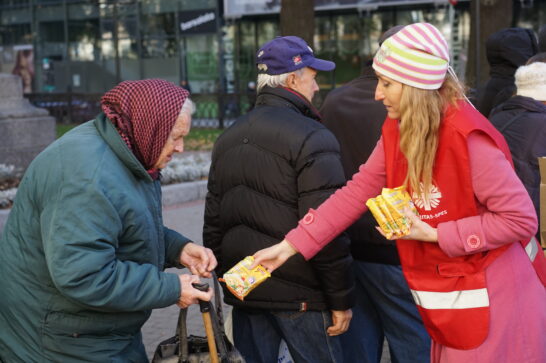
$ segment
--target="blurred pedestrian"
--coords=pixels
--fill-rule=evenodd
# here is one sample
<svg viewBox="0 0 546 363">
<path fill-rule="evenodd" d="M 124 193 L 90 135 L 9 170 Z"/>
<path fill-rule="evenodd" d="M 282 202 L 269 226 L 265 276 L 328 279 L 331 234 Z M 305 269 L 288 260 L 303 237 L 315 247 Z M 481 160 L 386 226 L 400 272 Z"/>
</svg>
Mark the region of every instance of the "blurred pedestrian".
<svg viewBox="0 0 546 363">
<path fill-rule="evenodd" d="M 395 243 L 386 239 L 375 229 L 376 223 L 371 213 L 366 213 L 346 230 L 351 240 L 351 250 L 356 283 L 355 288 L 357 298 L 349 330 L 341 336 L 344 358 L 344 362 L 381 362 L 384 338 L 387 339 L 391 359 L 395 362 L 428 362 L 430 358 L 430 337 L 426 331 L 402 272 L 399 258 Z M 381 128 L 387 115 L 385 107 L 382 103 L 374 99 L 378 79 L 370 61 L 363 69 L 361 76 L 345 85 L 330 92 L 324 102 L 320 112 L 323 117 L 323 122 L 337 138 L 341 147 L 341 157 L 347 181 L 358 171 L 359 166 L 367 160 L 381 136 Z M 381 36 L 380 43 L 400 30 L 404 26 L 397 26 L 388 30 Z"/>
<path fill-rule="evenodd" d="M 504 136 L 510 149 L 514 163 L 515 171 L 523 183 L 533 202 L 537 215 L 540 216 L 540 197 L 539 193 L 540 183 L 540 175 L 537 157 L 546 157 L 546 53 L 539 53 L 530 59 L 527 65 L 519 67 L 515 75 L 515 81 L 517 88 L 517 95 L 513 97 L 492 111 L 490 120 L 493 124 Z"/>
<path fill-rule="evenodd" d="M 0 327 L 0 360 L 7 362 L 67 362 L 71 361 L 118 362 L 147 362 L 140 329 L 154 309 L 176 304 L 183 307 L 211 298 L 212 292 L 202 292 L 193 288 L 192 283 L 200 281 L 196 275 L 167 273 L 162 270 L 168 267 L 188 267 L 192 273 L 208 277 L 217 264 L 210 250 L 191 242 L 185 237 L 162 225 L 160 173 L 175 153 L 183 151 L 183 141 L 190 129 L 192 105 L 188 92 L 169 82 L 156 79 L 122 82 L 104 95 L 101 102 L 103 112 L 94 119 L 70 131 L 37 156 L 26 171 L 0 241 Z"/>
<path fill-rule="evenodd" d="M 388 117 L 384 124 L 381 138 L 369 159 L 345 186 L 334 194 L 316 210 L 310 210 L 295 229 L 288 233 L 281 243 L 255 253 L 255 262 L 274 270 L 298 251 L 309 259 L 340 232 L 345 229 L 367 210 L 365 202 L 381 193 L 382 187 L 394 188 L 403 185 L 407 187 L 420 216 L 407 209 L 406 216 L 412 222 L 409 234 L 399 239 L 397 245 L 404 273 L 426 327 L 432 339 L 431 358 L 432 362 L 465 362 L 477 359 L 484 362 L 546 362 L 546 346 L 543 341 L 546 330 L 545 288 L 546 278 L 546 259 L 534 237 L 537 226 L 537 218 L 529 196 L 512 168 L 510 152 L 501 134 L 463 98 L 462 88 L 449 70 L 449 51 L 446 40 L 434 26 L 424 23 L 417 23 L 405 27 L 385 41 L 374 58 L 373 66 L 379 79 L 375 95 L 387 108 Z"/>
<path fill-rule="evenodd" d="M 182 79 L 180 82 L 180 87 L 181 87 L 190 93 L 192 92 L 191 89 L 189 82 L 185 79 Z"/>
<path fill-rule="evenodd" d="M 293 227 L 309 208 L 316 207 L 345 182 L 339 155 L 339 146 L 334 136 L 320 122 L 320 116 L 310 101 L 318 88 L 315 78 L 317 71 L 331 71 L 336 67 L 333 62 L 317 59 L 304 40 L 296 36 L 276 37 L 257 51 L 258 93 L 255 109 L 241 117 L 218 138 L 213 149 L 205 211 L 204 245 L 211 248 L 219 262 L 217 272 L 219 276 L 245 257 L 264 247 L 272 245 Z M 348 237 L 342 236 L 308 262 L 299 257 L 276 272 L 242 301 L 238 299 L 225 289 L 224 301 L 233 306 L 233 326 L 235 345 L 248 362 L 277 362 L 281 338 L 285 341 L 294 360 L 298 362 L 342 362 L 342 356 L 339 335 L 346 331 L 351 319 L 351 308 L 354 303 L 353 281 Z"/>
<path fill-rule="evenodd" d="M 22 78 L 21 79 L 24 94 L 32 93 L 32 86 L 34 75 L 34 68 L 33 53 L 32 49 L 24 49 L 22 50 L 18 50 L 17 52 L 15 65 L 12 71 L 12 74 L 17 75 Z"/>
<path fill-rule="evenodd" d="M 487 118 L 493 108 L 510 98 L 515 92 L 514 74 L 519 66 L 524 65 L 527 60 L 537 53 L 538 46 L 536 37 L 532 30 L 521 28 L 505 28 L 491 35 L 486 42 L 486 53 L 490 68 L 490 78 L 482 89 L 478 90 L 476 108 Z"/>
</svg>

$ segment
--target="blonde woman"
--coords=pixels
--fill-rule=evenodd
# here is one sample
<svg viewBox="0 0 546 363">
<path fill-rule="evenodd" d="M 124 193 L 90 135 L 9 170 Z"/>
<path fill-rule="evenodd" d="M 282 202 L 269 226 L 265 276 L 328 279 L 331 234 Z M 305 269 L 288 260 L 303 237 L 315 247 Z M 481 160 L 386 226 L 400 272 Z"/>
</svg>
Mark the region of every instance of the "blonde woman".
<svg viewBox="0 0 546 363">
<path fill-rule="evenodd" d="M 379 79 L 375 98 L 383 102 L 388 112 L 381 138 L 369 159 L 343 188 L 339 190 L 317 209 L 309 212 L 280 244 L 255 253 L 256 261 L 272 271 L 297 252 L 309 259 L 368 209 L 364 202 L 380 193 L 383 187 L 407 186 L 420 216 L 407 212 L 413 224 L 409 235 L 396 242 L 404 273 L 428 332 L 432 336 L 431 362 L 460 362 L 471 359 L 487 362 L 546 362 L 546 310 L 543 306 L 545 300 L 546 262 L 533 237 L 537 227 L 537 218 L 528 194 L 513 170 L 509 151 L 505 141 L 486 119 L 464 100 L 460 85 L 449 73 L 449 52 L 446 41 L 439 31 L 430 24 L 419 23 L 407 26 L 383 43 L 375 57 L 373 66 Z"/>
</svg>

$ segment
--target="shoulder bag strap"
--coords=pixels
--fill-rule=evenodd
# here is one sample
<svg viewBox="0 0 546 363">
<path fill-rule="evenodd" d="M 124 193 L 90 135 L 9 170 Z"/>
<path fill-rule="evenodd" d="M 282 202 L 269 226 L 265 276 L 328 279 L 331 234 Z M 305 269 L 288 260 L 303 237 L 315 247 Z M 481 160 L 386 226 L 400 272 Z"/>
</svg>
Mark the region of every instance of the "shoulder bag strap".
<svg viewBox="0 0 546 363">
<path fill-rule="evenodd" d="M 528 111 L 525 110 L 519 113 L 508 121 L 508 122 L 498 129 L 501 133 L 524 114 Z"/>
<path fill-rule="evenodd" d="M 226 344 L 225 337 L 225 332 L 223 316 L 223 312 L 220 286 L 219 285 L 217 276 L 213 271 L 212 278 L 214 286 L 215 301 L 214 308 L 216 314 L 211 314 L 211 318 L 217 347 L 219 353 L 221 357 L 226 357 L 228 353 L 228 348 Z"/>
<path fill-rule="evenodd" d="M 179 344 L 178 363 L 187 362 L 189 358 L 188 343 L 187 331 L 186 327 L 187 309 L 180 309 L 177 327 L 177 336 Z"/>
<path fill-rule="evenodd" d="M 223 311 L 221 295 L 221 291 L 217 276 L 215 272 L 213 270 L 212 274 L 212 278 L 214 287 L 215 305 L 215 309 L 218 321 L 222 330 L 223 333 L 224 331 L 224 324 Z"/>
</svg>

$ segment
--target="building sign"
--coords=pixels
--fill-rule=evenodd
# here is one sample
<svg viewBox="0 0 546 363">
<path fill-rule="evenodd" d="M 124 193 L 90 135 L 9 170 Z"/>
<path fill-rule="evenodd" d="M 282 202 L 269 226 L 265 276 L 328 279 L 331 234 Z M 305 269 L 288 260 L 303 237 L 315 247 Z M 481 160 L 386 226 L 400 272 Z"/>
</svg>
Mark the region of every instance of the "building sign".
<svg viewBox="0 0 546 363">
<path fill-rule="evenodd" d="M 214 33 L 217 29 L 216 14 L 214 9 L 206 9 L 208 10 L 189 11 L 179 12 L 179 27 L 182 35 L 191 34 Z"/>
<path fill-rule="evenodd" d="M 443 3 L 447 4 L 449 0 L 314 0 L 315 10 L 355 9 L 364 10 L 374 10 L 380 7 L 400 5 L 406 5 L 434 3 Z M 224 16 L 227 18 L 237 18 L 246 15 L 256 15 L 263 14 L 280 13 L 281 0 L 224 0 Z"/>
<path fill-rule="evenodd" d="M 233 25 L 229 26 L 225 26 L 223 29 L 223 35 L 222 40 L 224 44 L 223 63 L 224 61 L 225 90 L 226 93 L 234 93 L 235 89 L 235 74 L 234 53 L 235 55 L 234 36 L 235 30 Z"/>
</svg>

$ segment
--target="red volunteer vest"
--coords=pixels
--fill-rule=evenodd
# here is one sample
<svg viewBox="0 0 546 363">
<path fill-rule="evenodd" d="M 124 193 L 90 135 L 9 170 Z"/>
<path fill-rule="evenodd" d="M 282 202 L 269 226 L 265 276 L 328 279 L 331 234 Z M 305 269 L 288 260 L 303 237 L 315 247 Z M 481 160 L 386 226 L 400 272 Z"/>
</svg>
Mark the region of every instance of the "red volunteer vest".
<svg viewBox="0 0 546 363">
<path fill-rule="evenodd" d="M 509 245 L 491 251 L 456 257 L 449 257 L 442 251 L 437 243 L 427 243 L 418 241 L 398 240 L 397 245 L 404 274 L 429 334 L 437 343 L 457 349 L 471 349 L 481 345 L 488 335 L 489 325 L 489 302 L 485 272 L 488 265 L 507 249 Z M 423 221 L 434 227 L 440 223 L 477 215 L 478 211 L 472 186 L 467 141 L 468 134 L 475 131 L 481 131 L 490 137 L 511 163 L 511 157 L 507 144 L 499 132 L 481 115 L 465 102 L 460 102 L 460 109 L 450 108 L 443 119 L 439 132 L 439 143 L 433 173 L 433 185 L 428 202 L 414 191 L 409 191 Z M 384 142 L 387 182 L 387 187 L 394 188 L 403 184 L 407 173 L 407 162 L 399 147 L 399 135 L 398 120 L 386 119 L 382 131 Z M 535 266 L 543 283 L 546 282 L 546 261 L 543 254 L 535 253 L 533 258 L 539 267 Z M 537 240 L 523 242 L 524 247 L 533 246 L 538 249 Z M 469 244 L 479 243 L 478 237 L 469 236 Z"/>
</svg>

